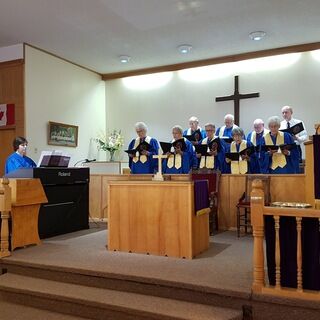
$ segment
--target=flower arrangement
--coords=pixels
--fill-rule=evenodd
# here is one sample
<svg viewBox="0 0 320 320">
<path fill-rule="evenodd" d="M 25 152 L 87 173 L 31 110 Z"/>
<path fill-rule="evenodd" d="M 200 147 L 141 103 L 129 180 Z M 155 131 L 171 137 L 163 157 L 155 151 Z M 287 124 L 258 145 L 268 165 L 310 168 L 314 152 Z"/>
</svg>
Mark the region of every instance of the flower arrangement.
<svg viewBox="0 0 320 320">
<path fill-rule="evenodd" d="M 113 130 L 112 132 L 107 135 L 101 133 L 96 140 L 98 147 L 99 150 L 108 151 L 110 152 L 111 158 L 110 160 L 113 160 L 113 156 L 116 151 L 120 150 L 124 143 L 124 140 L 121 134 L 121 130 Z"/>
</svg>

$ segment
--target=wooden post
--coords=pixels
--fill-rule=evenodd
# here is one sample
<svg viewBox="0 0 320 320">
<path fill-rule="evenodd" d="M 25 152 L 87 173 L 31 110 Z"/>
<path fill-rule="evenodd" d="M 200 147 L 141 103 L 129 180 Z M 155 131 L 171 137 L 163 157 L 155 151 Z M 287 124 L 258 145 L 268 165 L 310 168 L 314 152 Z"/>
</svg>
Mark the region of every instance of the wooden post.
<svg viewBox="0 0 320 320">
<path fill-rule="evenodd" d="M 9 225 L 8 221 L 10 216 L 11 206 L 11 189 L 9 186 L 9 181 L 7 178 L 3 178 L 2 183 L 0 187 L 0 209 L 2 222 L 1 223 L 1 227 L 0 250 L 0 258 L 6 257 L 11 255 L 10 251 L 9 250 Z"/>
<path fill-rule="evenodd" d="M 275 272 L 275 282 L 276 280 L 275 287 L 276 289 L 280 289 L 281 287 L 281 272 L 280 263 L 281 259 L 280 254 L 280 216 L 276 215 L 274 215 L 275 227 Z"/>
<path fill-rule="evenodd" d="M 252 184 L 251 201 L 250 199 L 251 207 L 251 220 L 253 231 L 254 242 L 253 263 L 253 281 L 252 290 L 256 293 L 261 292 L 265 284 L 264 258 L 264 251 L 263 247 L 264 237 L 264 218 L 263 213 L 264 201 L 264 197 L 263 184 L 261 180 L 254 180 Z"/>
<path fill-rule="evenodd" d="M 162 173 L 162 159 L 168 158 L 167 157 L 167 155 L 163 155 L 159 154 L 158 155 L 154 155 L 153 157 L 154 159 L 158 159 L 158 171 L 154 177 L 153 176 L 153 180 L 161 181 L 165 181 L 164 180 Z"/>
</svg>

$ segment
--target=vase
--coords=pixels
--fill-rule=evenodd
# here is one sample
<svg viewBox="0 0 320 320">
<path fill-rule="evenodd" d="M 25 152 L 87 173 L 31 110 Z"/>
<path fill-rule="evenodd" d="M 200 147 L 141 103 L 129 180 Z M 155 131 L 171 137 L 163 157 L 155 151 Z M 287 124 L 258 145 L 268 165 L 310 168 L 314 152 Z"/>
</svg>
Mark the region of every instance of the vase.
<svg viewBox="0 0 320 320">
<path fill-rule="evenodd" d="M 109 151 L 110 155 L 109 161 L 112 161 L 110 162 L 115 161 L 114 159 L 115 151 L 113 150 L 111 150 Z"/>
</svg>

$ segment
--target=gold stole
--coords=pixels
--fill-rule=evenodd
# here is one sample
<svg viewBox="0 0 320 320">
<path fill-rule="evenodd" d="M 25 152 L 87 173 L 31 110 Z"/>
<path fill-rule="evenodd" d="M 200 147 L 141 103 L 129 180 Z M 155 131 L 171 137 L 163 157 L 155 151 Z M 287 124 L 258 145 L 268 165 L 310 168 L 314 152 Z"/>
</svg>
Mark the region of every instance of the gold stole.
<svg viewBox="0 0 320 320">
<path fill-rule="evenodd" d="M 214 156 L 201 156 L 199 168 L 204 168 L 213 169 L 214 167 L 215 162 Z M 208 138 L 206 138 L 202 140 L 202 144 L 207 144 Z M 210 151 L 209 149 L 208 153 Z"/>
<path fill-rule="evenodd" d="M 173 167 L 177 168 L 175 169 L 180 169 L 182 165 L 182 158 L 180 154 L 172 154 L 168 156 L 167 161 L 167 167 L 171 169 Z M 172 144 L 174 141 L 176 140 L 172 140 Z M 184 140 L 186 140 L 185 137 Z"/>
<path fill-rule="evenodd" d="M 278 152 L 272 154 L 272 160 L 271 169 L 274 170 L 278 167 L 282 168 L 286 166 L 287 163 L 285 155 L 281 152 L 280 147 L 278 151 Z M 276 145 L 279 145 L 284 144 L 284 133 L 279 131 L 278 132 L 276 139 Z M 270 134 L 268 134 L 264 137 L 265 139 L 265 144 L 268 145 L 274 145 Z"/>
<path fill-rule="evenodd" d="M 242 160 L 242 159 L 239 153 L 239 161 L 231 161 L 231 173 L 234 174 L 246 174 L 248 171 L 248 165 L 247 160 Z M 237 151 L 236 146 L 236 142 L 234 141 L 231 143 L 230 150 L 232 153 L 236 153 Z M 247 148 L 247 141 L 243 140 L 240 145 L 239 152 Z"/>
<path fill-rule="evenodd" d="M 255 146 L 257 145 L 256 137 L 256 133 L 254 130 L 251 135 L 251 140 L 250 138 L 251 143 Z M 264 128 L 263 135 L 264 137 L 268 132 L 269 134 L 269 130 L 265 129 Z"/>
<path fill-rule="evenodd" d="M 177 169 L 181 168 L 182 163 L 182 159 L 180 154 L 171 154 L 173 155 L 169 155 L 167 161 L 167 167 L 170 168 L 175 167 Z"/>
<path fill-rule="evenodd" d="M 146 161 L 147 163 L 147 156 L 145 155 L 141 155 L 137 152 L 135 156 L 133 158 L 133 162 L 136 163 L 139 161 L 144 164 Z M 133 149 L 136 149 L 140 143 L 140 139 L 139 137 L 135 139 L 135 143 L 134 144 Z M 145 140 L 149 145 L 152 137 L 147 136 L 145 139 Z"/>
</svg>

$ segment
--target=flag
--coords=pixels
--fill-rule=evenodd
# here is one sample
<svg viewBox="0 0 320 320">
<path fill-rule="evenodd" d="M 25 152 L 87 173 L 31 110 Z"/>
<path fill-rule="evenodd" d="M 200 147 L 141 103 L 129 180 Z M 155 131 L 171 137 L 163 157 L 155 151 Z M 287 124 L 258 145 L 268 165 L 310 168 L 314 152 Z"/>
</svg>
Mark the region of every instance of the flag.
<svg viewBox="0 0 320 320">
<path fill-rule="evenodd" d="M 3 126 L 14 125 L 15 120 L 14 113 L 14 104 L 0 104 L 0 126 Z"/>
</svg>

